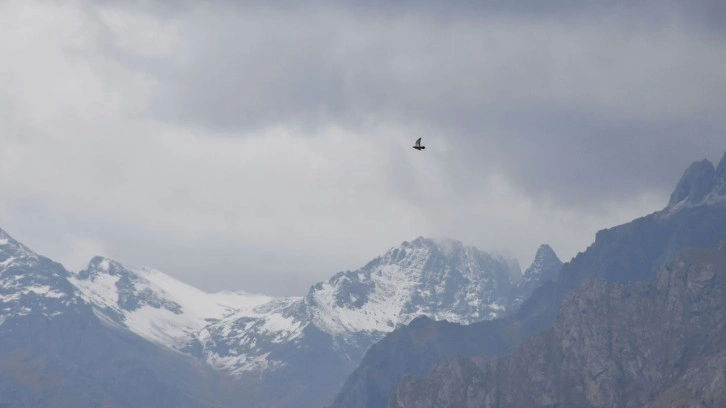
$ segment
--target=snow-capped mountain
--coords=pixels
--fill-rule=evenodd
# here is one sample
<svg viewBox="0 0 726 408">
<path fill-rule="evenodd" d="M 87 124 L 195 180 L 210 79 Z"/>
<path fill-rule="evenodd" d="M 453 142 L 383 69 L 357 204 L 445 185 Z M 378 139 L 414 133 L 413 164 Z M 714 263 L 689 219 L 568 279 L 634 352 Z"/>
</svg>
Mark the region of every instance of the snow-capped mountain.
<svg viewBox="0 0 726 408">
<path fill-rule="evenodd" d="M 120 326 L 164 347 L 198 358 L 213 367 L 240 377 L 284 378 L 284 384 L 299 383 L 300 389 L 312 403 L 324 402 L 335 390 L 335 384 L 354 368 L 368 347 L 398 326 L 409 322 L 419 315 L 460 323 L 468 323 L 495 318 L 504 315 L 517 277 L 521 274 L 515 261 L 491 255 L 457 241 L 419 238 L 393 248 L 356 271 L 340 272 L 326 281 L 314 284 L 305 297 L 276 298 L 233 292 L 209 294 L 180 282 L 159 271 L 144 267 L 130 267 L 102 257 L 95 257 L 84 270 L 69 279 L 94 307 L 95 313 L 110 324 Z M 318 389 L 309 385 L 311 372 L 315 372 L 319 383 L 327 376 Z"/>
<path fill-rule="evenodd" d="M 326 282 L 319 283 L 312 287 L 304 301 L 311 314 L 312 322 L 325 331 L 334 334 L 363 331 L 384 333 L 393 330 L 398 324 L 406 324 L 419 315 L 426 315 L 434 319 L 465 323 L 495 318 L 503 313 L 513 278 L 519 272 L 510 269 L 510 261 L 500 257 L 495 257 L 473 247 L 468 247 L 455 240 L 434 240 L 420 237 L 411 242 L 406 242 L 375 259 L 359 270 L 339 273 Z"/>
<path fill-rule="evenodd" d="M 98 312 L 147 339 L 177 350 L 186 350 L 197 340 L 209 364 L 235 372 L 263 369 L 283 365 L 285 361 L 263 361 L 267 351 L 259 346 L 262 341 L 277 344 L 294 341 L 302 335 L 305 327 L 312 324 L 319 330 L 343 341 L 360 333 L 366 333 L 377 338 L 420 315 L 426 315 L 434 319 L 465 323 L 495 318 L 504 312 L 513 283 L 513 276 L 519 272 L 510 270 L 511 260 L 493 256 L 453 240 L 433 240 L 420 237 L 390 250 L 358 270 L 338 273 L 327 281 L 313 285 L 306 297 L 275 299 L 264 296 L 239 293 L 206 293 L 180 282 L 161 272 L 145 267 L 126 267 L 115 261 L 97 257 L 72 281 L 97 308 Z"/>
<path fill-rule="evenodd" d="M 330 338 L 337 353 L 348 356 L 347 360 L 356 361 L 371 344 L 401 324 L 405 324 L 420 315 L 463 323 L 495 318 L 504 312 L 515 271 L 510 270 L 510 260 L 492 256 L 473 247 L 466 247 L 458 241 L 425 239 L 421 237 L 411 242 L 404 242 L 356 271 L 340 272 L 328 280 L 312 286 L 306 297 L 299 299 L 279 299 L 260 306 L 242 310 L 206 327 L 198 337 L 208 362 L 234 372 L 282 366 L 290 362 L 275 356 L 286 355 L 284 344 L 293 347 L 309 346 L 305 337 L 306 328 Z"/>
<path fill-rule="evenodd" d="M 136 335 L 184 359 L 192 358 L 206 366 L 235 377 L 249 398 L 250 406 L 317 406 L 329 402 L 347 374 L 353 370 L 369 347 L 391 331 L 421 315 L 463 324 L 500 317 L 506 312 L 521 273 L 516 261 L 491 255 L 453 240 L 418 238 L 395 247 L 358 270 L 341 272 L 311 287 L 306 296 L 279 298 L 241 292 L 208 293 L 181 282 L 162 272 L 148 267 L 127 266 L 110 259 L 95 256 L 83 271 L 70 274 L 60 265 L 35 253 L 0 230 L 0 330 L 6 320 L 36 314 L 45 319 L 52 319 L 75 308 L 73 315 L 95 321 L 111 333 L 127 333 Z M 524 276 L 537 280 L 532 266 Z"/>
</svg>

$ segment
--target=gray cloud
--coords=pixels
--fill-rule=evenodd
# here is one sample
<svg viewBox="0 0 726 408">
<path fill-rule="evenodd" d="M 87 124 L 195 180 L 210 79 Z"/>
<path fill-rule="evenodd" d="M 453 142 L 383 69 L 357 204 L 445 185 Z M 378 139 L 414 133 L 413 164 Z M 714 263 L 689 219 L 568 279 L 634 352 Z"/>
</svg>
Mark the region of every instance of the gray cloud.
<svg viewBox="0 0 726 408">
<path fill-rule="evenodd" d="M 223 8 L 224 17 L 211 10 L 192 12 L 181 22 L 188 62 L 177 64 L 159 72 L 160 91 L 154 105 L 157 114 L 169 121 L 191 123 L 217 132 L 252 131 L 275 125 L 322 126 L 334 122 L 361 129 L 372 121 L 417 126 L 433 137 L 466 146 L 467 169 L 502 172 L 531 193 L 549 194 L 573 205 L 590 206 L 613 195 L 630 196 L 648 185 L 662 192 L 688 158 L 674 164 L 672 154 L 693 131 L 706 141 L 705 147 L 692 144 L 691 154 L 724 148 L 720 139 L 726 125 L 719 112 L 726 103 L 724 37 L 712 37 L 701 25 L 684 23 L 678 8 L 652 11 L 644 18 L 646 9 L 623 6 L 580 6 L 570 10 L 571 2 L 554 2 L 542 8 L 491 4 L 479 13 L 441 17 L 437 3 L 428 5 L 427 13 L 391 17 L 369 14 L 357 15 L 347 10 L 318 8 L 288 10 Z M 402 3 L 392 6 L 400 14 L 413 5 Z M 580 175 L 569 183 L 556 182 L 569 174 Z M 591 182 L 603 173 L 609 173 L 603 183 Z M 461 178 L 452 170 L 452 184 Z M 705 2 L 702 8 L 710 10 L 715 5 Z M 485 14 L 492 9 L 502 14 Z"/>
<path fill-rule="evenodd" d="M 0 217 L 1 226 L 36 248 L 76 268 L 99 251 L 122 261 L 153 265 L 210 290 L 225 287 L 277 293 L 300 293 L 309 284 L 340 269 L 354 268 L 396 243 L 420 235 L 451 236 L 490 249 L 509 251 L 526 264 L 540 242 L 549 242 L 566 258 L 587 246 L 595 231 L 662 207 L 682 170 L 694 159 L 720 159 L 726 141 L 726 34 L 716 21 L 725 13 L 721 2 L 703 0 L 685 5 L 680 2 L 459 2 L 353 2 L 330 4 L 323 2 L 117 2 L 68 4 L 7 2 L 0 5 L 0 50 L 9 62 L 0 67 L 0 167 L 3 172 Z M 411 155 L 410 143 L 421 135 L 429 147 L 424 155 Z"/>
</svg>

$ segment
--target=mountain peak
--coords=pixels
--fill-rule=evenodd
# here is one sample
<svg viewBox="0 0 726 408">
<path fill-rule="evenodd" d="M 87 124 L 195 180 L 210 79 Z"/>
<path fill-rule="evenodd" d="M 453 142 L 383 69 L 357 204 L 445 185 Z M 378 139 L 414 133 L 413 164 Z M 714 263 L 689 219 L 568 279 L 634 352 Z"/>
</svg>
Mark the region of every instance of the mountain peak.
<svg viewBox="0 0 726 408">
<path fill-rule="evenodd" d="M 95 256 L 89 262 L 87 268 L 79 273 L 78 275 L 80 279 L 88 279 L 93 280 L 101 274 L 115 276 L 128 275 L 129 273 L 126 267 L 114 260 L 100 256 Z"/>
<path fill-rule="evenodd" d="M 547 281 L 555 281 L 563 264 L 554 251 L 548 244 L 543 244 L 539 246 L 532 263 L 525 271 L 520 280 L 513 289 L 512 295 L 510 297 L 510 301 L 509 308 L 513 310 L 518 308 L 532 293 L 537 288 Z"/>
<path fill-rule="evenodd" d="M 531 281 L 554 280 L 559 269 L 562 265 L 562 261 L 558 257 L 553 249 L 547 244 L 543 244 L 539 246 L 532 263 L 525 271 L 522 278 L 523 283 Z"/>
<path fill-rule="evenodd" d="M 714 187 L 716 170 L 711 162 L 706 159 L 692 163 L 685 171 L 675 188 L 667 205 L 671 207 L 682 202 L 694 204 L 701 202 Z"/>
<path fill-rule="evenodd" d="M 686 169 L 671 195 L 668 205 L 666 208 L 670 210 L 703 204 L 711 204 L 720 202 L 726 200 L 726 154 L 725 154 L 716 168 L 711 162 L 706 159 L 693 163 Z"/>
<path fill-rule="evenodd" d="M 467 323 L 494 318 L 503 312 L 512 283 L 512 266 L 504 260 L 453 239 L 437 239 L 418 237 L 412 241 L 405 241 L 356 271 L 340 272 L 327 281 L 318 283 L 311 288 L 304 302 L 315 318 L 314 323 L 323 330 L 335 334 L 362 331 L 383 333 L 392 330 L 399 323 L 407 323 L 418 315 L 427 315 L 434 318 Z"/>
<path fill-rule="evenodd" d="M 411 241 L 404 241 L 399 247 L 427 247 L 431 248 L 435 247 L 439 248 L 454 247 L 465 247 L 460 241 L 454 239 L 437 237 L 438 238 L 431 238 L 420 236 Z"/>
<path fill-rule="evenodd" d="M 549 244 L 543 244 L 539 246 L 535 256 L 535 260 L 541 259 L 544 260 L 555 260 L 560 261 L 555 252 Z"/>
<path fill-rule="evenodd" d="M 9 262 L 10 259 L 31 258 L 35 259 L 38 256 L 33 251 L 21 243 L 17 241 L 8 234 L 4 230 L 0 228 L 0 263 L 5 262 Z"/>
<path fill-rule="evenodd" d="M 466 248 L 463 243 L 457 240 L 448 238 L 431 238 L 425 240 L 428 242 L 446 256 L 450 256 L 463 252 Z"/>
</svg>

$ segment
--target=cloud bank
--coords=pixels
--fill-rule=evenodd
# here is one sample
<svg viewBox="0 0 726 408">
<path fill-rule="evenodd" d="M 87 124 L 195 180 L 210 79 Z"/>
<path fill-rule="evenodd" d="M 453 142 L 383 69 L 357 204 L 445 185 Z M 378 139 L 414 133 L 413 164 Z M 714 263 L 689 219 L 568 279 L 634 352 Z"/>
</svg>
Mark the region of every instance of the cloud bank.
<svg viewBox="0 0 726 408">
<path fill-rule="evenodd" d="M 77 270 L 98 253 L 124 262 L 151 265 L 207 290 L 238 289 L 276 294 L 302 294 L 310 284 L 342 269 L 353 269 L 399 242 L 419 235 L 457 238 L 484 249 L 511 253 L 526 267 L 539 243 L 549 242 L 565 260 L 589 245 L 596 231 L 662 208 L 682 170 L 691 162 L 705 157 L 717 161 L 726 149 L 726 31 L 717 23 L 726 13 L 720 2 L 622 2 L 518 2 L 516 6 L 500 2 L 452 4 L 440 2 L 176 2 L 6 2 L 0 4 L 0 154 L 0 226 L 39 251 Z M 418 153 L 409 147 L 417 137 L 423 137 L 428 150 Z"/>
</svg>

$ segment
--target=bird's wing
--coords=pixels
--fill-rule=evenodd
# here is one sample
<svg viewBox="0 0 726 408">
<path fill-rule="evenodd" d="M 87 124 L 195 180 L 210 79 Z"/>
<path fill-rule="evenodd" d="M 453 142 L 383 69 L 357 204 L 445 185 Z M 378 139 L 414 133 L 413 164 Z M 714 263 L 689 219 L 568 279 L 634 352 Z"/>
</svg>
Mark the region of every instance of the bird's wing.
<svg viewBox="0 0 726 408">
<path fill-rule="evenodd" d="M 421 138 L 418 138 L 416 141 L 415 145 L 418 146 L 420 146 L 421 142 Z"/>
</svg>

